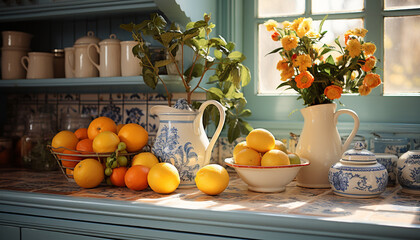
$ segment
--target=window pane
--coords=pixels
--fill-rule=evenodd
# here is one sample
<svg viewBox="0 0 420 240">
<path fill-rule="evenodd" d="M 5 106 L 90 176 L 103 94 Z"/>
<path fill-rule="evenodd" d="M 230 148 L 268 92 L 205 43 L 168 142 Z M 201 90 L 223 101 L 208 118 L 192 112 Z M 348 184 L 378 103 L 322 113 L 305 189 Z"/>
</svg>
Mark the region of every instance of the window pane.
<svg viewBox="0 0 420 240">
<path fill-rule="evenodd" d="M 276 42 L 271 39 L 271 33 L 267 31 L 265 25 L 261 24 L 259 26 L 258 52 L 259 76 L 259 84 L 258 93 L 263 94 L 292 94 L 296 92 L 292 90 L 277 89 L 275 88 L 283 82 L 280 79 L 280 73 L 276 68 L 277 63 L 280 59 L 279 54 L 271 54 L 266 56 L 266 54 L 281 46 L 280 41 Z M 322 43 L 333 45 L 336 37 L 340 36 L 341 45 L 344 46 L 344 34 L 347 30 L 357 28 L 363 28 L 363 19 L 346 19 L 344 20 L 328 20 L 324 22 L 323 30 L 329 31 L 322 40 Z M 317 32 L 319 28 L 320 21 L 314 21 L 313 26 Z"/>
<path fill-rule="evenodd" d="M 362 0 L 312 0 L 312 12 L 315 13 L 330 13 L 345 12 L 349 12 L 362 11 L 364 7 L 364 1 Z"/>
<path fill-rule="evenodd" d="M 385 10 L 396 9 L 404 9 L 419 8 L 420 6 L 420 0 L 385 0 Z"/>
<path fill-rule="evenodd" d="M 286 16 L 302 14 L 304 13 L 305 5 L 305 0 L 292 0 L 294 1 L 286 0 L 258 0 L 258 17 L 262 18 L 273 17 Z"/>
<path fill-rule="evenodd" d="M 408 17 L 389 17 L 385 18 L 384 54 L 384 93 L 390 94 L 395 93 L 420 93 L 420 70 L 419 66 L 420 58 L 420 44 L 418 40 L 420 37 L 420 16 L 412 16 Z"/>
</svg>

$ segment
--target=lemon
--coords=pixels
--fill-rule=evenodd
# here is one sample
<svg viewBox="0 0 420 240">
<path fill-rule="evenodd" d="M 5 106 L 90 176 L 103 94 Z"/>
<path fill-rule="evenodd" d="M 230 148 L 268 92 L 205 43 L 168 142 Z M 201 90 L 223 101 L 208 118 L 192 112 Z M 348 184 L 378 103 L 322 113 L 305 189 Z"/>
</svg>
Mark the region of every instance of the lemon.
<svg viewBox="0 0 420 240">
<path fill-rule="evenodd" d="M 243 141 L 239 143 L 234 147 L 233 154 L 234 159 L 237 154 L 238 153 L 242 150 L 249 147 L 247 145 L 246 146 L 246 141 Z"/>
<path fill-rule="evenodd" d="M 261 162 L 261 158 L 260 153 L 250 148 L 245 148 L 236 154 L 236 156 L 234 159 L 236 164 L 241 165 L 256 166 L 260 166 Z"/>
<path fill-rule="evenodd" d="M 265 153 L 262 158 L 261 162 L 261 166 L 275 166 L 286 165 L 290 165 L 290 161 L 288 155 L 282 151 L 280 150 L 274 149 Z"/>
<path fill-rule="evenodd" d="M 153 153 L 149 152 L 143 152 L 134 156 L 132 162 L 132 166 L 138 165 L 142 165 L 147 167 L 150 169 L 156 164 L 160 163 L 159 162 L 157 158 Z"/>
<path fill-rule="evenodd" d="M 275 145 L 274 149 L 280 150 L 287 154 L 287 148 L 285 144 L 281 141 L 279 140 L 275 140 Z"/>
<path fill-rule="evenodd" d="M 246 138 L 246 142 L 247 146 L 254 149 L 259 152 L 263 153 L 268 151 L 274 149 L 275 145 L 275 138 L 268 130 L 260 128 L 259 129 L 255 129 L 250 132 Z"/>
<path fill-rule="evenodd" d="M 169 163 L 158 163 L 153 166 L 148 173 L 147 180 L 150 187 L 154 192 L 165 194 L 171 193 L 177 189 L 180 183 L 180 179 L 178 171 L 175 166 Z"/>
<path fill-rule="evenodd" d="M 215 195 L 219 194 L 225 190 L 229 183 L 229 177 L 228 173 L 225 168 L 217 164 L 211 164 L 205 166 L 198 171 L 195 180 L 196 185 L 199 190 L 209 195 Z"/>
<path fill-rule="evenodd" d="M 92 145 L 94 152 L 99 153 L 105 153 L 114 152 L 117 148 L 120 141 L 119 137 L 114 132 L 108 131 L 102 131 L 104 132 L 100 132 L 98 135 L 97 134 L 93 140 Z"/>
</svg>

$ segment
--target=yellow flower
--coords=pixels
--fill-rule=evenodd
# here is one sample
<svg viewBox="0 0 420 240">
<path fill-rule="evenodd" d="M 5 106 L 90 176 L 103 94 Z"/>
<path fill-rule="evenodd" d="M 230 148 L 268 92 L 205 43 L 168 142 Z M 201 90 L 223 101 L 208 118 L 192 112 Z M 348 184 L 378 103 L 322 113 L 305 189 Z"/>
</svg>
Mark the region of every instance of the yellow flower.
<svg viewBox="0 0 420 240">
<path fill-rule="evenodd" d="M 351 35 L 358 36 L 364 38 L 366 34 L 369 31 L 363 28 L 356 28 L 352 30 L 348 30 L 346 33 L 346 35 Z"/>
<path fill-rule="evenodd" d="M 280 71 L 282 71 L 288 68 L 288 64 L 286 60 L 282 59 L 277 63 L 276 69 Z"/>
<path fill-rule="evenodd" d="M 310 38 L 319 38 L 320 36 L 320 34 L 318 32 L 311 30 L 307 32 L 306 35 L 307 36 Z"/>
<path fill-rule="evenodd" d="M 369 88 L 369 87 L 365 85 L 361 85 L 361 87 L 360 85 L 358 91 L 361 96 L 365 96 L 369 94 L 370 94 L 371 90 L 371 88 Z"/>
<path fill-rule="evenodd" d="M 360 55 L 361 51 L 361 45 L 358 39 L 352 39 L 348 41 L 348 45 L 346 47 L 346 51 L 347 49 L 351 58 L 354 58 Z"/>
<path fill-rule="evenodd" d="M 298 29 L 300 24 L 304 19 L 302 16 L 301 18 L 295 19 L 290 27 L 290 29 L 291 29 L 297 32 Z"/>
<path fill-rule="evenodd" d="M 285 21 L 283 22 L 282 23 L 284 29 L 289 29 L 291 27 L 292 23 L 288 21 Z"/>
<path fill-rule="evenodd" d="M 294 69 L 292 66 L 288 66 L 287 68 L 282 70 L 281 73 L 281 80 L 283 81 L 287 81 L 287 80 L 292 78 L 294 75 L 295 74 Z"/>
<path fill-rule="evenodd" d="M 308 68 L 312 66 L 312 60 L 309 55 L 305 54 L 303 55 L 301 55 L 297 56 L 296 60 L 296 64 L 299 68 L 300 73 L 301 72 L 305 72 L 307 69 Z"/>
<path fill-rule="evenodd" d="M 365 55 L 373 55 L 375 53 L 376 49 L 376 45 L 372 43 L 371 43 L 367 42 L 369 43 L 364 43 L 362 46 L 362 50 L 364 51 Z"/>
<path fill-rule="evenodd" d="M 278 28 L 278 24 L 279 25 L 277 21 L 271 19 L 267 21 L 263 24 L 266 26 L 267 31 L 274 31 L 277 26 Z"/>
<path fill-rule="evenodd" d="M 298 39 L 293 33 L 291 34 L 286 36 L 281 39 L 282 45 L 284 49 L 284 50 L 289 51 L 297 47 L 298 45 Z"/>
<path fill-rule="evenodd" d="M 312 19 L 310 18 L 305 18 L 299 25 L 297 31 L 296 31 L 299 37 L 302 38 L 307 33 L 311 30 L 312 24 Z"/>
</svg>

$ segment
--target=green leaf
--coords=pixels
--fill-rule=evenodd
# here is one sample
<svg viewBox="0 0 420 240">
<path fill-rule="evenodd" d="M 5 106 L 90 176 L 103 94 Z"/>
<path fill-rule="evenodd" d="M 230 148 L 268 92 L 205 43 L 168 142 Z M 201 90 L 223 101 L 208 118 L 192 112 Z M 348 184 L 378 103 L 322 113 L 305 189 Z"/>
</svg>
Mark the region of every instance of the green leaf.
<svg viewBox="0 0 420 240">
<path fill-rule="evenodd" d="M 241 84 L 242 82 L 241 86 L 243 87 L 247 85 L 248 85 L 251 80 L 251 74 L 249 69 L 245 66 L 241 64 L 239 65 L 240 67 L 241 72 L 240 70 L 240 72 Z"/>
<path fill-rule="evenodd" d="M 329 55 L 326 60 L 326 63 L 335 64 L 334 61 L 333 57 L 331 56 L 333 55 Z"/>
<path fill-rule="evenodd" d="M 212 44 L 220 46 L 225 46 L 227 44 L 224 40 L 223 38 L 223 40 L 219 38 L 212 38 L 209 40 L 209 44 Z"/>
<path fill-rule="evenodd" d="M 199 33 L 199 29 L 195 28 L 191 28 L 193 29 L 190 29 L 184 32 L 182 40 L 185 41 L 187 40 L 195 37 L 198 36 Z"/>
<path fill-rule="evenodd" d="M 157 78 L 152 69 L 145 67 L 143 67 L 143 79 L 146 85 L 152 88 L 153 89 L 155 89 L 157 85 Z"/>
<path fill-rule="evenodd" d="M 167 65 L 173 62 L 171 59 L 168 59 L 164 60 L 160 60 L 155 62 L 155 68 L 159 68 Z"/>
<path fill-rule="evenodd" d="M 196 24 L 194 22 L 190 22 L 186 25 L 186 29 L 189 30 L 192 28 L 194 28 L 194 24 Z"/>
<path fill-rule="evenodd" d="M 220 73 L 219 77 L 218 75 L 220 81 L 222 82 L 227 80 L 230 75 L 231 70 L 232 72 L 233 66 L 234 65 L 229 65 Z"/>
<path fill-rule="evenodd" d="M 207 84 L 210 84 L 218 82 L 219 80 L 217 75 L 213 75 L 209 77 Z"/>
<path fill-rule="evenodd" d="M 192 25 L 196 28 L 199 28 L 204 27 L 208 25 L 206 21 L 202 20 L 200 20 L 196 22 Z"/>
<path fill-rule="evenodd" d="M 160 15 L 159 14 L 155 14 L 152 20 L 155 26 L 159 29 L 164 29 L 166 27 L 167 23 L 165 19 Z"/>
<path fill-rule="evenodd" d="M 241 79 L 240 74 L 240 70 L 239 66 L 234 66 L 231 72 L 232 81 L 237 89 L 241 88 L 240 87 L 240 83 Z"/>
<path fill-rule="evenodd" d="M 230 50 L 229 51 L 229 52 L 233 51 L 235 47 L 235 43 L 231 42 L 230 42 L 226 45 L 226 49 Z"/>
<path fill-rule="evenodd" d="M 189 76 L 191 72 L 191 77 L 200 77 L 203 73 L 204 68 L 203 64 L 199 63 L 196 63 L 194 66 L 193 70 L 191 65 L 184 73 L 185 76 Z"/>
<path fill-rule="evenodd" d="M 210 87 L 212 88 L 208 89 L 208 92 L 218 97 L 217 98 L 217 99 L 214 100 L 218 100 L 225 97 L 224 96 L 224 95 L 221 89 L 214 87 Z"/>
<path fill-rule="evenodd" d="M 176 39 L 183 35 L 182 33 L 176 32 L 165 32 L 160 35 L 162 42 L 165 47 L 170 45 L 168 44 L 175 39 Z"/>
<path fill-rule="evenodd" d="M 250 109 L 246 109 L 244 110 L 240 113 L 239 114 L 240 117 L 247 117 L 251 116 L 251 110 Z"/>
<path fill-rule="evenodd" d="M 134 28 L 134 24 L 132 23 L 128 24 L 120 24 L 120 28 L 129 32 L 132 32 Z"/>
<path fill-rule="evenodd" d="M 231 143 L 240 136 L 240 128 L 238 124 L 238 120 L 236 118 L 235 120 L 231 122 L 232 123 L 228 125 L 228 141 Z"/>
<path fill-rule="evenodd" d="M 275 53 L 276 53 L 283 49 L 283 47 L 278 47 L 280 48 L 277 48 L 266 54 L 265 56 Z"/>
<path fill-rule="evenodd" d="M 238 123 L 240 128 L 240 132 L 244 135 L 246 136 L 247 135 L 253 130 L 253 127 L 247 122 L 241 119 L 237 119 L 240 121 Z"/>
<path fill-rule="evenodd" d="M 215 49 L 217 50 L 214 50 L 214 55 L 216 58 L 217 59 L 221 59 L 223 57 L 223 53 L 219 50 Z"/>
<path fill-rule="evenodd" d="M 326 20 L 328 16 L 329 15 L 326 15 L 321 22 L 319 26 L 319 33 L 321 33 L 323 25 Z"/>
<path fill-rule="evenodd" d="M 232 60 L 232 61 L 236 61 L 241 62 L 245 60 L 246 58 L 242 53 L 238 51 L 233 51 L 235 52 L 231 52 L 228 56 L 228 58 Z"/>
</svg>

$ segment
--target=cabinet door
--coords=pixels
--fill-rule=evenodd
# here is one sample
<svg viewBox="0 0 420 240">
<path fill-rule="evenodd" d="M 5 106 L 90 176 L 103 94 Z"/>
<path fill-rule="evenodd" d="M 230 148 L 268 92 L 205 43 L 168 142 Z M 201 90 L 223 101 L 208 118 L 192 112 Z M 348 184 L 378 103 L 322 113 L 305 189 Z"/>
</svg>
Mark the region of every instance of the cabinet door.
<svg viewBox="0 0 420 240">
<path fill-rule="evenodd" d="M 16 240 L 20 240 L 20 231 L 19 227 L 15 227 L 9 226 L 0 225 L 0 239 Z"/>
<path fill-rule="evenodd" d="M 43 230 L 34 229 L 26 228 L 22 228 L 21 230 L 22 236 L 21 240 L 43 240 L 50 239 L 71 240 L 76 240 L 74 239 L 81 240 L 105 240 L 105 238 L 101 238 L 89 236 L 74 234 L 58 232 Z"/>
</svg>

